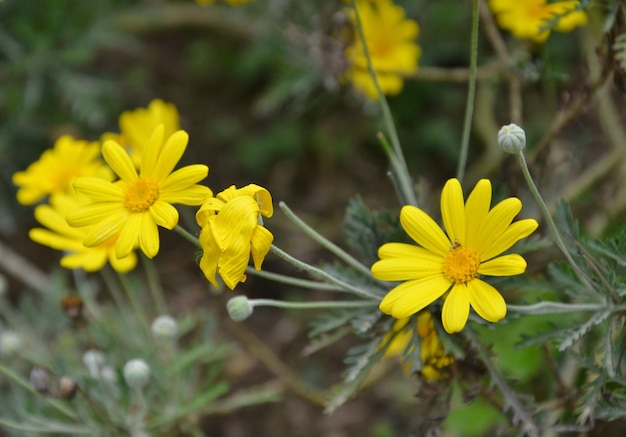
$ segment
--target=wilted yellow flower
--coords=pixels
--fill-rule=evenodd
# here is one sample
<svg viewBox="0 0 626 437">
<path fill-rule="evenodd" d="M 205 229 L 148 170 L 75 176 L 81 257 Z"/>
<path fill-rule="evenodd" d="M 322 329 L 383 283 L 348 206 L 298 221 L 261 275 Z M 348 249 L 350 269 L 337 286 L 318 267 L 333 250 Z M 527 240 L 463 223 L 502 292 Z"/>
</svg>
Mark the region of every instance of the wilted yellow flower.
<svg viewBox="0 0 626 437">
<path fill-rule="evenodd" d="M 263 261 L 270 249 L 274 236 L 260 224 L 261 216 L 270 218 L 273 214 L 273 208 L 271 195 L 266 189 L 255 184 L 251 184 L 238 190 L 234 185 L 230 187 L 204 203 L 196 214 L 196 221 L 202 229 L 199 238 L 203 253 L 200 263 L 200 267 L 211 284 L 218 288 L 216 277 L 217 272 L 232 291 L 238 283 L 246 280 L 245 271 L 251 254 L 255 269 L 260 270 Z"/>
<path fill-rule="evenodd" d="M 153 99 L 146 108 L 138 108 L 134 110 L 123 112 L 119 118 L 120 134 L 109 133 L 103 134 L 103 140 L 113 140 L 117 142 L 125 148 L 129 154 L 136 168 L 139 168 L 144 154 L 144 150 L 150 139 L 153 132 L 158 125 L 163 125 L 164 131 L 164 138 L 169 138 L 172 134 L 180 129 L 179 114 L 175 104 L 165 102 L 160 99 Z"/>
<path fill-rule="evenodd" d="M 13 181 L 19 188 L 17 195 L 18 202 L 24 205 L 31 205 L 50 195 L 59 194 L 73 194 L 71 182 L 78 176 L 90 176 L 111 180 L 113 176 L 112 172 L 100 159 L 100 144 L 96 142 L 89 142 L 75 139 L 70 136 L 66 135 L 60 137 L 51 149 L 44 151 L 39 159 L 33 163 L 24 171 L 16 172 L 13 176 Z"/>
<path fill-rule="evenodd" d="M 479 181 L 465 203 L 461 185 L 457 179 L 450 179 L 444 186 L 441 196 L 441 211 L 447 235 L 431 217 L 419 208 L 412 206 L 403 206 L 399 218 L 404 229 L 419 246 L 402 243 L 388 243 L 381 246 L 378 253 L 380 258 L 371 268 L 374 277 L 386 281 L 406 281 L 392 289 L 382 300 L 379 307 L 381 311 L 398 319 L 402 319 L 418 312 L 445 294 L 442 316 L 444 329 L 449 333 L 461 331 L 467 322 L 470 306 L 484 319 L 490 322 L 497 322 L 506 315 L 506 302 L 494 287 L 480 279 L 479 275 L 498 276 L 508 276 L 522 274 L 526 269 L 526 261 L 518 254 L 498 255 L 507 250 L 519 240 L 528 236 L 537 228 L 538 224 L 533 218 L 511 222 L 521 210 L 521 201 L 516 198 L 507 198 L 490 209 L 492 191 L 490 181 L 485 179 Z"/>
<path fill-rule="evenodd" d="M 386 346 L 384 357 L 400 356 L 406 354 L 410 356 L 415 348 L 414 335 L 419 339 L 421 364 L 419 373 L 426 381 L 436 381 L 448 376 L 443 370 L 454 362 L 453 355 L 445 353 L 444 345 L 440 340 L 434 325 L 432 314 L 428 311 L 423 311 L 418 314 L 415 325 L 410 325 L 411 317 L 396 320 L 393 325 L 391 331 L 387 333 L 381 342 L 381 346 Z M 414 360 L 405 361 L 403 369 L 408 374 Z"/>
<path fill-rule="evenodd" d="M 545 42 L 549 36 L 551 29 L 561 32 L 569 32 L 579 26 L 587 25 L 587 16 L 585 12 L 575 9 L 581 6 L 579 0 L 568 0 L 553 2 L 546 0 L 489 0 L 489 6 L 496 18 L 498 25 L 509 32 L 518 39 L 529 39 L 539 43 Z M 555 23 L 551 22 L 556 19 Z"/>
<path fill-rule="evenodd" d="M 100 245 L 114 236 L 119 234 L 116 244 L 116 257 L 121 258 L 128 256 L 134 248 L 139 247 L 150 259 L 159 252 L 159 238 L 157 225 L 172 230 L 176 225 L 180 216 L 172 204 L 199 205 L 212 195 L 210 188 L 196 184 L 208 175 L 208 166 L 199 164 L 185 166 L 173 172 L 175 166 L 181 158 L 187 146 L 189 136 L 183 131 L 177 131 L 164 141 L 164 125 L 158 125 L 145 147 L 145 154 L 138 174 L 127 152 L 115 141 L 106 141 L 102 150 L 105 159 L 120 178 L 117 182 L 108 182 L 94 178 L 79 178 L 75 180 L 74 187 L 77 192 L 90 198 L 93 202 L 67 215 L 68 223 L 73 226 L 93 226 L 93 230 L 83 242 L 85 246 L 92 247 Z"/>
<path fill-rule="evenodd" d="M 87 200 L 74 196 L 57 195 L 50 198 L 50 203 L 37 206 L 35 210 L 35 218 L 45 228 L 35 228 L 30 230 L 29 235 L 33 241 L 48 247 L 66 252 L 60 261 L 62 267 L 70 269 L 81 268 L 88 272 L 99 271 L 108 261 L 115 270 L 121 273 L 125 273 L 131 270 L 136 266 L 137 258 L 134 252 L 123 258 L 118 258 L 115 251 L 116 235 L 94 247 L 87 247 L 83 245 L 83 241 L 93 228 L 87 227 L 76 228 L 69 225 L 65 218 L 68 213 L 84 205 Z"/>
<path fill-rule="evenodd" d="M 363 31 L 372 63 L 381 91 L 386 95 L 396 95 L 403 89 L 403 75 L 416 73 L 418 66 L 418 60 L 422 51 L 415 41 L 418 35 L 419 29 L 417 22 L 406 18 L 403 8 L 396 5 L 390 0 L 359 0 L 358 3 Z M 349 81 L 369 98 L 376 101 L 378 97 L 374 83 L 368 69 L 364 48 L 357 32 L 355 31 L 354 41 L 345 51 L 345 55 L 351 65 L 344 75 L 345 79 Z M 356 27 L 356 17 L 353 10 L 350 15 L 352 22 Z"/>
</svg>

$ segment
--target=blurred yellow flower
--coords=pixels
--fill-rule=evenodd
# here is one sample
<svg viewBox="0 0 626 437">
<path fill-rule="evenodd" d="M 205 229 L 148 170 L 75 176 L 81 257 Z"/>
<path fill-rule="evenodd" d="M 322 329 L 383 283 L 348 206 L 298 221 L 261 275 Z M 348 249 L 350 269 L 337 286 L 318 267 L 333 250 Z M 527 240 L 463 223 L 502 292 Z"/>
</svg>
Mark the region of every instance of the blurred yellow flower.
<svg viewBox="0 0 626 437">
<path fill-rule="evenodd" d="M 389 291 L 380 303 L 379 310 L 398 319 L 402 319 L 418 312 L 446 293 L 442 314 L 443 328 L 449 333 L 461 331 L 467 322 L 470 306 L 484 319 L 494 323 L 505 317 L 507 308 L 504 299 L 494 287 L 480 279 L 479 275 L 506 276 L 522 274 L 526 269 L 526 261 L 518 254 L 498 255 L 507 250 L 519 240 L 528 236 L 537 228 L 538 224 L 533 218 L 511 222 L 521 210 L 521 201 L 516 198 L 507 198 L 490 209 L 492 190 L 490 181 L 485 179 L 479 181 L 465 203 L 461 185 L 457 179 L 450 179 L 444 186 L 441 196 L 441 211 L 447 235 L 431 217 L 419 208 L 412 206 L 403 206 L 399 218 L 404 229 L 419 246 L 402 243 L 387 243 L 379 248 L 379 259 L 371 268 L 374 277 L 386 281 L 406 281 Z"/>
<path fill-rule="evenodd" d="M 245 271 L 251 254 L 255 269 L 260 271 L 263 260 L 269 251 L 274 237 L 267 229 L 262 226 L 261 216 L 270 218 L 273 214 L 272 199 L 270 193 L 264 188 L 254 184 L 238 189 L 234 186 L 230 187 L 204 203 L 196 214 L 196 221 L 202 229 L 199 238 L 203 253 L 200 263 L 200 267 L 211 284 L 218 288 L 216 273 L 220 275 L 225 284 L 232 290 L 238 283 L 246 280 Z"/>
<path fill-rule="evenodd" d="M 100 144 L 96 142 L 89 142 L 75 139 L 70 136 L 66 135 L 60 137 L 51 149 L 44 151 L 39 159 L 33 163 L 24 171 L 16 172 L 13 176 L 13 182 L 18 186 L 17 199 L 20 204 L 27 205 L 35 204 L 47 196 L 57 194 L 73 194 L 71 182 L 77 177 L 84 176 L 91 176 L 111 180 L 113 176 L 112 172 L 100 159 Z"/>
<path fill-rule="evenodd" d="M 443 370 L 454 363 L 453 355 L 445 353 L 444 345 L 440 340 L 434 325 L 432 314 L 428 311 L 422 311 L 417 315 L 415 325 L 410 325 L 411 317 L 396 320 L 393 325 L 391 331 L 387 333 L 381 342 L 381 346 L 386 345 L 384 358 L 403 355 L 410 356 L 415 348 L 414 336 L 416 332 L 419 340 L 421 365 L 419 373 L 422 378 L 428 381 L 435 381 L 443 379 L 449 375 Z M 414 360 L 408 360 L 403 367 L 405 373 L 409 373 Z"/>
<path fill-rule="evenodd" d="M 381 91 L 386 95 L 397 95 L 403 88 L 403 75 L 416 73 L 418 66 L 418 60 L 422 51 L 415 41 L 418 35 L 419 29 L 417 22 L 406 18 L 403 8 L 396 5 L 390 0 L 359 0 L 358 3 L 363 30 L 372 63 Z M 345 50 L 345 55 L 351 65 L 344 74 L 344 79 L 351 82 L 355 88 L 362 92 L 369 98 L 373 100 L 378 100 L 376 89 L 368 68 L 363 45 L 357 31 L 355 30 L 354 42 Z M 352 23 L 356 27 L 356 17 L 353 10 L 350 15 Z"/>
<path fill-rule="evenodd" d="M 579 0 L 568 0 L 553 2 L 546 0 L 489 0 L 489 6 L 496 18 L 498 25 L 502 28 L 509 31 L 515 37 L 519 39 L 529 39 L 539 43 L 545 42 L 549 36 L 552 29 L 561 32 L 571 32 L 575 27 L 587 25 L 587 16 L 585 12 L 575 9 L 581 6 Z M 551 22 L 556 19 L 555 23 Z"/>
<path fill-rule="evenodd" d="M 131 270 L 136 266 L 137 260 L 136 254 L 132 252 L 127 256 L 121 259 L 116 256 L 115 246 L 117 235 L 113 236 L 99 245 L 92 247 L 83 246 L 83 240 L 91 231 L 93 227 L 70 227 L 65 218 L 68 213 L 84 205 L 88 200 L 75 196 L 57 195 L 50 198 L 49 204 L 40 205 L 35 208 L 35 219 L 46 228 L 35 228 L 30 230 L 29 237 L 35 242 L 54 249 L 67 252 L 60 260 L 61 266 L 68 269 L 74 269 L 81 268 L 88 272 L 99 271 L 108 261 L 115 270 L 121 273 L 125 273 Z"/>
<path fill-rule="evenodd" d="M 110 182 L 94 178 L 77 178 L 74 183 L 75 191 L 90 198 L 92 202 L 69 214 L 67 218 L 69 224 L 76 227 L 93 226 L 93 231 L 82 241 L 87 248 L 97 246 L 119 234 L 116 244 L 116 257 L 121 258 L 128 256 L 134 248 L 138 247 L 150 258 L 154 257 L 159 251 L 158 225 L 171 230 L 177 225 L 179 216 L 172 204 L 199 205 L 212 195 L 210 188 L 196 184 L 208 175 L 208 166 L 199 164 L 186 166 L 173 171 L 187 147 L 188 135 L 183 131 L 177 131 L 165 140 L 163 125 L 158 125 L 146 146 L 144 157 L 138 174 L 127 152 L 115 141 L 106 141 L 102 150 L 105 159 L 120 178 L 117 182 Z"/>
<path fill-rule="evenodd" d="M 112 140 L 116 141 L 126 149 L 130 156 L 136 168 L 140 168 L 145 148 L 149 141 L 153 132 L 158 125 L 163 125 L 165 138 L 169 138 L 172 134 L 180 129 L 179 115 L 178 110 L 174 104 L 165 102 L 159 99 L 153 99 L 146 108 L 138 108 L 134 110 L 123 112 L 119 118 L 120 133 L 105 133 L 102 138 L 103 141 Z"/>
</svg>

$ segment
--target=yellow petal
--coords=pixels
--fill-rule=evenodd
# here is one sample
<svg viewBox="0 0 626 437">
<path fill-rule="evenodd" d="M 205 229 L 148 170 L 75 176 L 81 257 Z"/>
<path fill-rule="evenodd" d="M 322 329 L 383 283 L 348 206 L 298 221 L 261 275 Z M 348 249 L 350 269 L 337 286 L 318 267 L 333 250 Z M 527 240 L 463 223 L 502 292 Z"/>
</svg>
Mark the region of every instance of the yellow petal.
<svg viewBox="0 0 626 437">
<path fill-rule="evenodd" d="M 493 276 L 510 276 L 522 274 L 526 271 L 527 264 L 524 258 L 517 254 L 511 254 L 505 255 L 490 260 L 481 264 L 477 272 L 482 275 Z"/>
<path fill-rule="evenodd" d="M 159 181 L 164 180 L 170 174 L 181 158 L 187 146 L 189 136 L 185 131 L 179 130 L 170 136 L 162 148 L 153 171 L 145 175 Z"/>
<path fill-rule="evenodd" d="M 202 204 L 211 198 L 212 192 L 208 187 L 200 185 L 193 185 L 183 190 L 161 193 L 159 197 L 162 201 L 173 204 L 178 204 L 194 206 Z"/>
<path fill-rule="evenodd" d="M 251 253 L 253 260 L 254 266 L 257 271 L 261 269 L 262 262 L 269 251 L 274 238 L 271 232 L 262 226 L 257 225 L 253 231 L 250 242 L 251 244 Z"/>
<path fill-rule="evenodd" d="M 490 322 L 497 322 L 506 316 L 507 309 L 505 301 L 499 292 L 492 285 L 480 280 L 476 279 L 467 283 L 467 288 L 469 295 L 469 300 L 472 307 L 480 317 Z"/>
<path fill-rule="evenodd" d="M 450 286 L 450 282 L 444 278 L 442 274 L 435 276 L 404 282 L 393 289 L 384 297 L 379 306 L 381 311 L 398 319 L 404 318 L 416 313 L 430 304 L 443 295 Z"/>
<path fill-rule="evenodd" d="M 143 159 L 141 161 L 140 175 L 144 177 L 151 178 L 153 177 L 154 173 L 164 140 L 164 124 L 158 124 L 154 129 L 149 140 L 146 144 L 144 151 Z"/>
<path fill-rule="evenodd" d="M 258 223 L 258 205 L 251 197 L 237 197 L 230 201 L 223 207 L 213 223 L 212 230 L 213 235 L 217 243 L 221 250 L 225 250 L 230 244 L 242 244 L 246 242 L 249 244 L 252 232 L 255 227 Z M 233 240 L 239 240 L 239 243 L 233 243 Z"/>
<path fill-rule="evenodd" d="M 394 281 L 417 279 L 437 274 L 442 272 L 443 264 L 442 258 L 425 249 L 419 247 L 401 243 L 387 243 L 379 248 L 379 256 L 381 259 L 372 265 L 371 270 L 374 277 L 381 280 Z M 385 257 L 389 254 L 395 255 L 392 257 Z"/>
<path fill-rule="evenodd" d="M 84 238 L 83 244 L 87 247 L 94 247 L 104 243 L 118 233 L 119 233 L 127 219 L 126 215 L 121 215 L 114 215 L 107 220 L 93 227 L 89 234 Z"/>
<path fill-rule="evenodd" d="M 419 208 L 412 206 L 404 206 L 401 211 L 400 215 L 400 219 L 402 226 L 412 239 L 423 247 L 432 252 L 443 257 L 447 254 L 451 246 L 450 241 L 434 220 Z"/>
<path fill-rule="evenodd" d="M 125 214 L 121 204 L 117 202 L 105 202 L 86 205 L 73 212 L 69 213 L 66 217 L 67 222 L 72 226 L 76 227 L 80 227 L 92 225 L 96 225 L 105 220 L 110 221 L 111 217 L 115 215 Z"/>
<path fill-rule="evenodd" d="M 533 219 L 523 219 L 512 224 L 502 233 L 498 239 L 494 241 L 481 253 L 479 253 L 481 261 L 486 261 L 496 256 L 512 247 L 517 241 L 528 236 L 537 229 L 538 225 L 537 221 Z"/>
<path fill-rule="evenodd" d="M 451 242 L 458 242 L 465 245 L 466 222 L 465 221 L 465 210 L 462 187 L 459 181 L 453 178 L 447 181 L 441 193 L 441 210 L 444 226 Z"/>
<path fill-rule="evenodd" d="M 199 237 L 199 241 L 203 251 L 203 255 L 200 262 L 200 267 L 208 281 L 216 288 L 219 288 L 216 277 L 218 262 L 221 255 L 221 252 L 214 239 L 210 228 L 211 224 L 209 222 L 201 231 Z"/>
<path fill-rule="evenodd" d="M 77 193 L 82 194 L 88 197 L 93 201 L 100 202 L 109 202 L 116 201 L 123 202 L 124 198 L 124 193 L 120 186 L 120 185 L 109 182 L 103 179 L 86 177 L 74 179 L 73 186 Z"/>
<path fill-rule="evenodd" d="M 444 328 L 449 334 L 459 332 L 464 328 L 469 316 L 470 303 L 468 290 L 465 284 L 455 284 L 445 300 L 442 312 L 442 320 Z"/>
<path fill-rule="evenodd" d="M 138 213 L 136 214 L 131 214 L 125 222 L 122 227 L 116 243 L 116 256 L 119 258 L 123 258 L 129 255 L 134 248 L 138 246 L 139 242 L 139 235 L 141 231 L 142 221 L 142 216 L 145 213 Z"/>
<path fill-rule="evenodd" d="M 204 202 L 196 213 L 196 221 L 199 226 L 203 228 L 207 225 L 211 218 L 215 216 L 216 214 L 225 204 L 222 200 L 214 197 L 210 197 Z"/>
<path fill-rule="evenodd" d="M 479 234 L 486 220 L 491 204 L 492 189 L 491 182 L 486 179 L 481 179 L 469 195 L 465 205 L 466 229 L 465 245 L 470 248 L 477 250 Z"/>
<path fill-rule="evenodd" d="M 160 186 L 160 191 L 163 192 L 184 190 L 206 178 L 210 169 L 205 165 L 199 164 L 194 165 L 189 165 L 181 168 L 168 175 Z"/>
<path fill-rule="evenodd" d="M 40 244 L 57 250 L 70 251 L 75 251 L 83 249 L 82 241 L 60 235 L 41 228 L 34 228 L 29 231 L 29 238 L 33 241 Z"/>
<path fill-rule="evenodd" d="M 128 256 L 120 259 L 115 254 L 115 247 L 113 246 L 108 252 L 108 259 L 111 266 L 114 270 L 120 273 L 128 273 L 136 267 L 137 261 L 137 257 L 135 252 L 131 252 Z"/>
<path fill-rule="evenodd" d="M 137 180 L 138 176 L 133 163 L 128 154 L 121 145 L 114 141 L 110 140 L 105 142 L 102 148 L 102 153 L 105 160 L 118 176 L 123 180 L 127 182 L 133 182 Z"/>
<path fill-rule="evenodd" d="M 499 238 L 511 223 L 516 215 L 521 211 L 522 204 L 519 199 L 511 197 L 503 200 L 491 209 L 487 216 L 477 229 L 475 246 L 471 248 L 477 251 L 481 255 L 481 260 L 487 260 L 482 255 L 483 252 L 489 249 L 492 242 Z M 471 217 L 467 220 L 472 220 L 475 218 Z"/>
<path fill-rule="evenodd" d="M 60 262 L 61 266 L 68 269 L 74 269 L 81 268 L 87 272 L 94 272 L 100 270 L 106 263 L 107 258 L 105 250 L 93 249 L 95 250 L 87 250 L 67 255 L 62 258 Z"/>
<path fill-rule="evenodd" d="M 177 224 L 179 219 L 179 215 L 177 210 L 171 205 L 161 200 L 157 200 L 152 206 L 150 206 L 149 210 L 156 224 L 170 230 L 174 228 Z"/>
<path fill-rule="evenodd" d="M 159 237 L 158 228 L 151 214 L 144 214 L 138 214 L 141 219 L 140 229 L 138 235 L 138 240 L 140 248 L 148 258 L 152 258 L 158 254 L 160 244 Z"/>
</svg>

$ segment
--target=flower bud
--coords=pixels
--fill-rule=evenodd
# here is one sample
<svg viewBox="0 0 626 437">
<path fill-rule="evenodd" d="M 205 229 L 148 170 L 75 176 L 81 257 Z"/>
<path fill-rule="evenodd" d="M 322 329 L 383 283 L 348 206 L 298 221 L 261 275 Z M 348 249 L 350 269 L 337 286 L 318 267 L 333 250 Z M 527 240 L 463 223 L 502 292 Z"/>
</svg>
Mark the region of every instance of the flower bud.
<svg viewBox="0 0 626 437">
<path fill-rule="evenodd" d="M 161 315 L 154 320 L 151 326 L 151 330 L 153 335 L 158 339 L 163 340 L 171 340 L 177 337 L 178 331 L 178 326 L 177 322 L 173 317 L 166 315 Z"/>
<path fill-rule="evenodd" d="M 71 400 L 75 395 L 78 389 L 78 385 L 75 380 L 67 376 L 62 376 L 58 382 L 58 398 L 65 400 Z"/>
<path fill-rule="evenodd" d="M 0 334 L 0 355 L 5 356 L 11 356 L 21 348 L 22 342 L 21 337 L 16 333 L 12 331 L 6 331 Z"/>
<path fill-rule="evenodd" d="M 31 371 L 29 377 L 29 381 L 31 386 L 38 392 L 43 394 L 48 393 L 50 388 L 50 384 L 51 380 L 49 372 L 45 368 L 39 367 L 34 367 Z"/>
<path fill-rule="evenodd" d="M 82 359 L 85 366 L 88 370 L 91 377 L 94 378 L 99 378 L 101 370 L 105 362 L 104 354 L 100 351 L 96 350 L 87 350 L 83 355 Z"/>
<path fill-rule="evenodd" d="M 230 299 L 227 303 L 227 310 L 229 315 L 232 320 L 236 322 L 240 322 L 248 318 L 253 312 L 253 306 L 249 300 L 246 296 L 238 296 Z"/>
<path fill-rule="evenodd" d="M 515 124 L 508 124 L 510 125 L 503 126 L 498 133 L 498 142 L 504 151 L 511 154 L 517 154 L 525 148 L 526 144 L 526 138 L 525 131 L 520 127 Z"/>
<path fill-rule="evenodd" d="M 147 364 L 144 360 L 140 359 L 132 359 L 125 364 L 123 371 L 124 378 L 129 387 L 136 389 L 140 389 L 144 387 L 148 382 L 150 378 L 150 370 Z"/>
</svg>

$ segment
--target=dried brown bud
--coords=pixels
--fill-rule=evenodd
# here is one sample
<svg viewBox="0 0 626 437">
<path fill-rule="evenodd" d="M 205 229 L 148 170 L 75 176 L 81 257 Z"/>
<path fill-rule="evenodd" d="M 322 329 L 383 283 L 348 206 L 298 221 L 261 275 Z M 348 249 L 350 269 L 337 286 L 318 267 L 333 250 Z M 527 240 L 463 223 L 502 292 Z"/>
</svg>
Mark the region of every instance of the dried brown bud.
<svg viewBox="0 0 626 437">
<path fill-rule="evenodd" d="M 64 312 L 72 320 L 81 320 L 83 317 L 83 312 L 84 302 L 78 295 L 70 294 L 62 300 L 61 304 Z"/>
<path fill-rule="evenodd" d="M 76 393 L 78 388 L 78 384 L 71 378 L 66 376 L 62 376 L 58 382 L 58 398 L 66 400 L 70 400 L 74 397 Z"/>
</svg>

